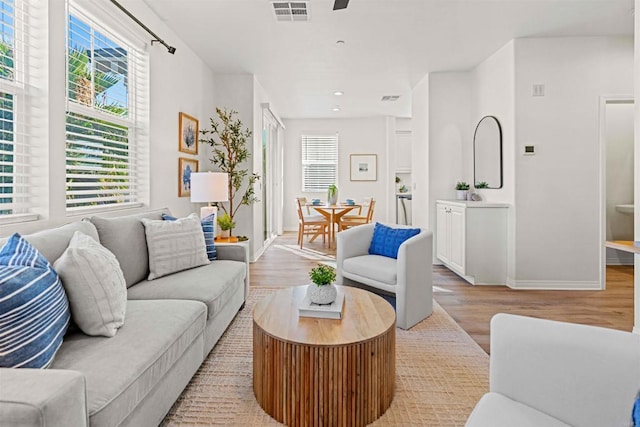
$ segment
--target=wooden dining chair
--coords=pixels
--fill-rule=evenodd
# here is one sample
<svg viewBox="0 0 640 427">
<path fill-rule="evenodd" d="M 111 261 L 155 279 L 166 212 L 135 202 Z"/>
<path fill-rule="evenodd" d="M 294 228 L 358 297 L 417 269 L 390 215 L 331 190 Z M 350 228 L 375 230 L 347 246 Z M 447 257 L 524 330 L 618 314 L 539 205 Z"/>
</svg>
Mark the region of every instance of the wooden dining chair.
<svg viewBox="0 0 640 427">
<path fill-rule="evenodd" d="M 313 242 L 321 234 L 325 244 L 329 227 L 329 223 L 323 215 L 305 215 L 303 209 L 303 204 L 299 197 L 296 200 L 297 211 L 299 220 L 298 235 L 298 243 L 301 249 L 303 248 L 303 244 L 304 236 L 311 236 L 308 242 Z M 308 209 L 305 205 L 304 207 Z"/>
<path fill-rule="evenodd" d="M 356 226 L 372 222 L 375 205 L 375 200 L 371 197 L 366 215 L 365 216 L 351 215 L 353 216 L 344 215 L 340 220 L 339 229 L 340 231 Z"/>
</svg>

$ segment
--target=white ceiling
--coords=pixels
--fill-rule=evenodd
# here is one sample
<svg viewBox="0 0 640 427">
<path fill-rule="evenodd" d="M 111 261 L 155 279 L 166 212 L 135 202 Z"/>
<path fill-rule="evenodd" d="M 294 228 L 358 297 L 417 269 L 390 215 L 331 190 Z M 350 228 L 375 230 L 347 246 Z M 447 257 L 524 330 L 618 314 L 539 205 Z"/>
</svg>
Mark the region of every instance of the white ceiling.
<svg viewBox="0 0 640 427">
<path fill-rule="evenodd" d="M 333 0 L 308 0 L 309 22 L 277 22 L 270 0 L 145 0 L 146 4 L 153 10 L 217 73 L 254 73 L 283 118 L 360 117 L 382 115 L 411 117 L 410 89 L 428 72 L 471 69 L 513 38 L 525 37 L 605 35 L 633 35 L 633 0 L 351 0 L 347 10 L 332 11 Z M 402 95 L 397 102 L 380 102 L 382 95 Z M 337 90 L 345 91 L 341 98 L 332 94 Z M 336 40 L 345 40 L 345 45 L 336 44 Z M 342 111 L 331 111 L 338 104 Z"/>
</svg>

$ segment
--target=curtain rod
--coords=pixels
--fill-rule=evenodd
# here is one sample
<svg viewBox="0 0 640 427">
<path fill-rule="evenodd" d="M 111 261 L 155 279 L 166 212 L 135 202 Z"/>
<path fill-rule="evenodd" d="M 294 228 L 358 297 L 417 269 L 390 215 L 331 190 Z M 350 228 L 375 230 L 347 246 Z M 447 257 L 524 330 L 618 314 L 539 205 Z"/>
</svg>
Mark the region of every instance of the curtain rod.
<svg viewBox="0 0 640 427">
<path fill-rule="evenodd" d="M 151 42 L 152 46 L 155 41 L 165 46 L 170 54 L 175 54 L 176 48 L 168 44 L 158 36 L 145 25 L 130 12 L 126 9 L 119 3 L 115 0 L 109 0 L 128 16 L 151 35 L 155 38 Z"/>
</svg>

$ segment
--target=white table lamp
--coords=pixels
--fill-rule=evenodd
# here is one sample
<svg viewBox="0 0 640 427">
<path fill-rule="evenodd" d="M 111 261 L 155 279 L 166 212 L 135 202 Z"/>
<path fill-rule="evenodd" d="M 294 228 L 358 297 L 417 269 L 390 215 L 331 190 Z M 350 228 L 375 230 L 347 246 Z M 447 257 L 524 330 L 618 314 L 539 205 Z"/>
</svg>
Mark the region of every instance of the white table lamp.
<svg viewBox="0 0 640 427">
<path fill-rule="evenodd" d="M 217 207 L 212 205 L 212 202 L 223 202 L 229 200 L 228 177 L 228 173 L 216 172 L 198 172 L 191 174 L 191 202 L 207 202 L 207 206 L 201 207 L 200 216 L 202 218 L 212 214 L 217 214 Z M 214 221 L 214 234 L 215 236 L 216 221 Z"/>
</svg>

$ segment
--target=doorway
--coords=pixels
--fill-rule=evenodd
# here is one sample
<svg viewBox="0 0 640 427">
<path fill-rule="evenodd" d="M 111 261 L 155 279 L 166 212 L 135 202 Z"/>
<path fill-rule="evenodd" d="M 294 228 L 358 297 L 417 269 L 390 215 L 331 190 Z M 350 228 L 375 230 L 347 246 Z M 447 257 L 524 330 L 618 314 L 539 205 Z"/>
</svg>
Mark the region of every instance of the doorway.
<svg viewBox="0 0 640 427">
<path fill-rule="evenodd" d="M 633 266 L 634 260 L 634 140 L 634 101 L 632 96 L 609 96 L 601 98 L 600 113 L 601 173 L 601 232 L 603 243 L 601 273 L 601 288 L 605 289 L 607 266 Z"/>
<path fill-rule="evenodd" d="M 262 202 L 262 228 L 263 248 L 266 248 L 275 238 L 281 227 L 282 218 L 280 213 L 282 210 L 282 149 L 280 125 L 268 108 L 263 108 L 263 115 L 262 144 L 262 194 L 260 195 Z"/>
</svg>

